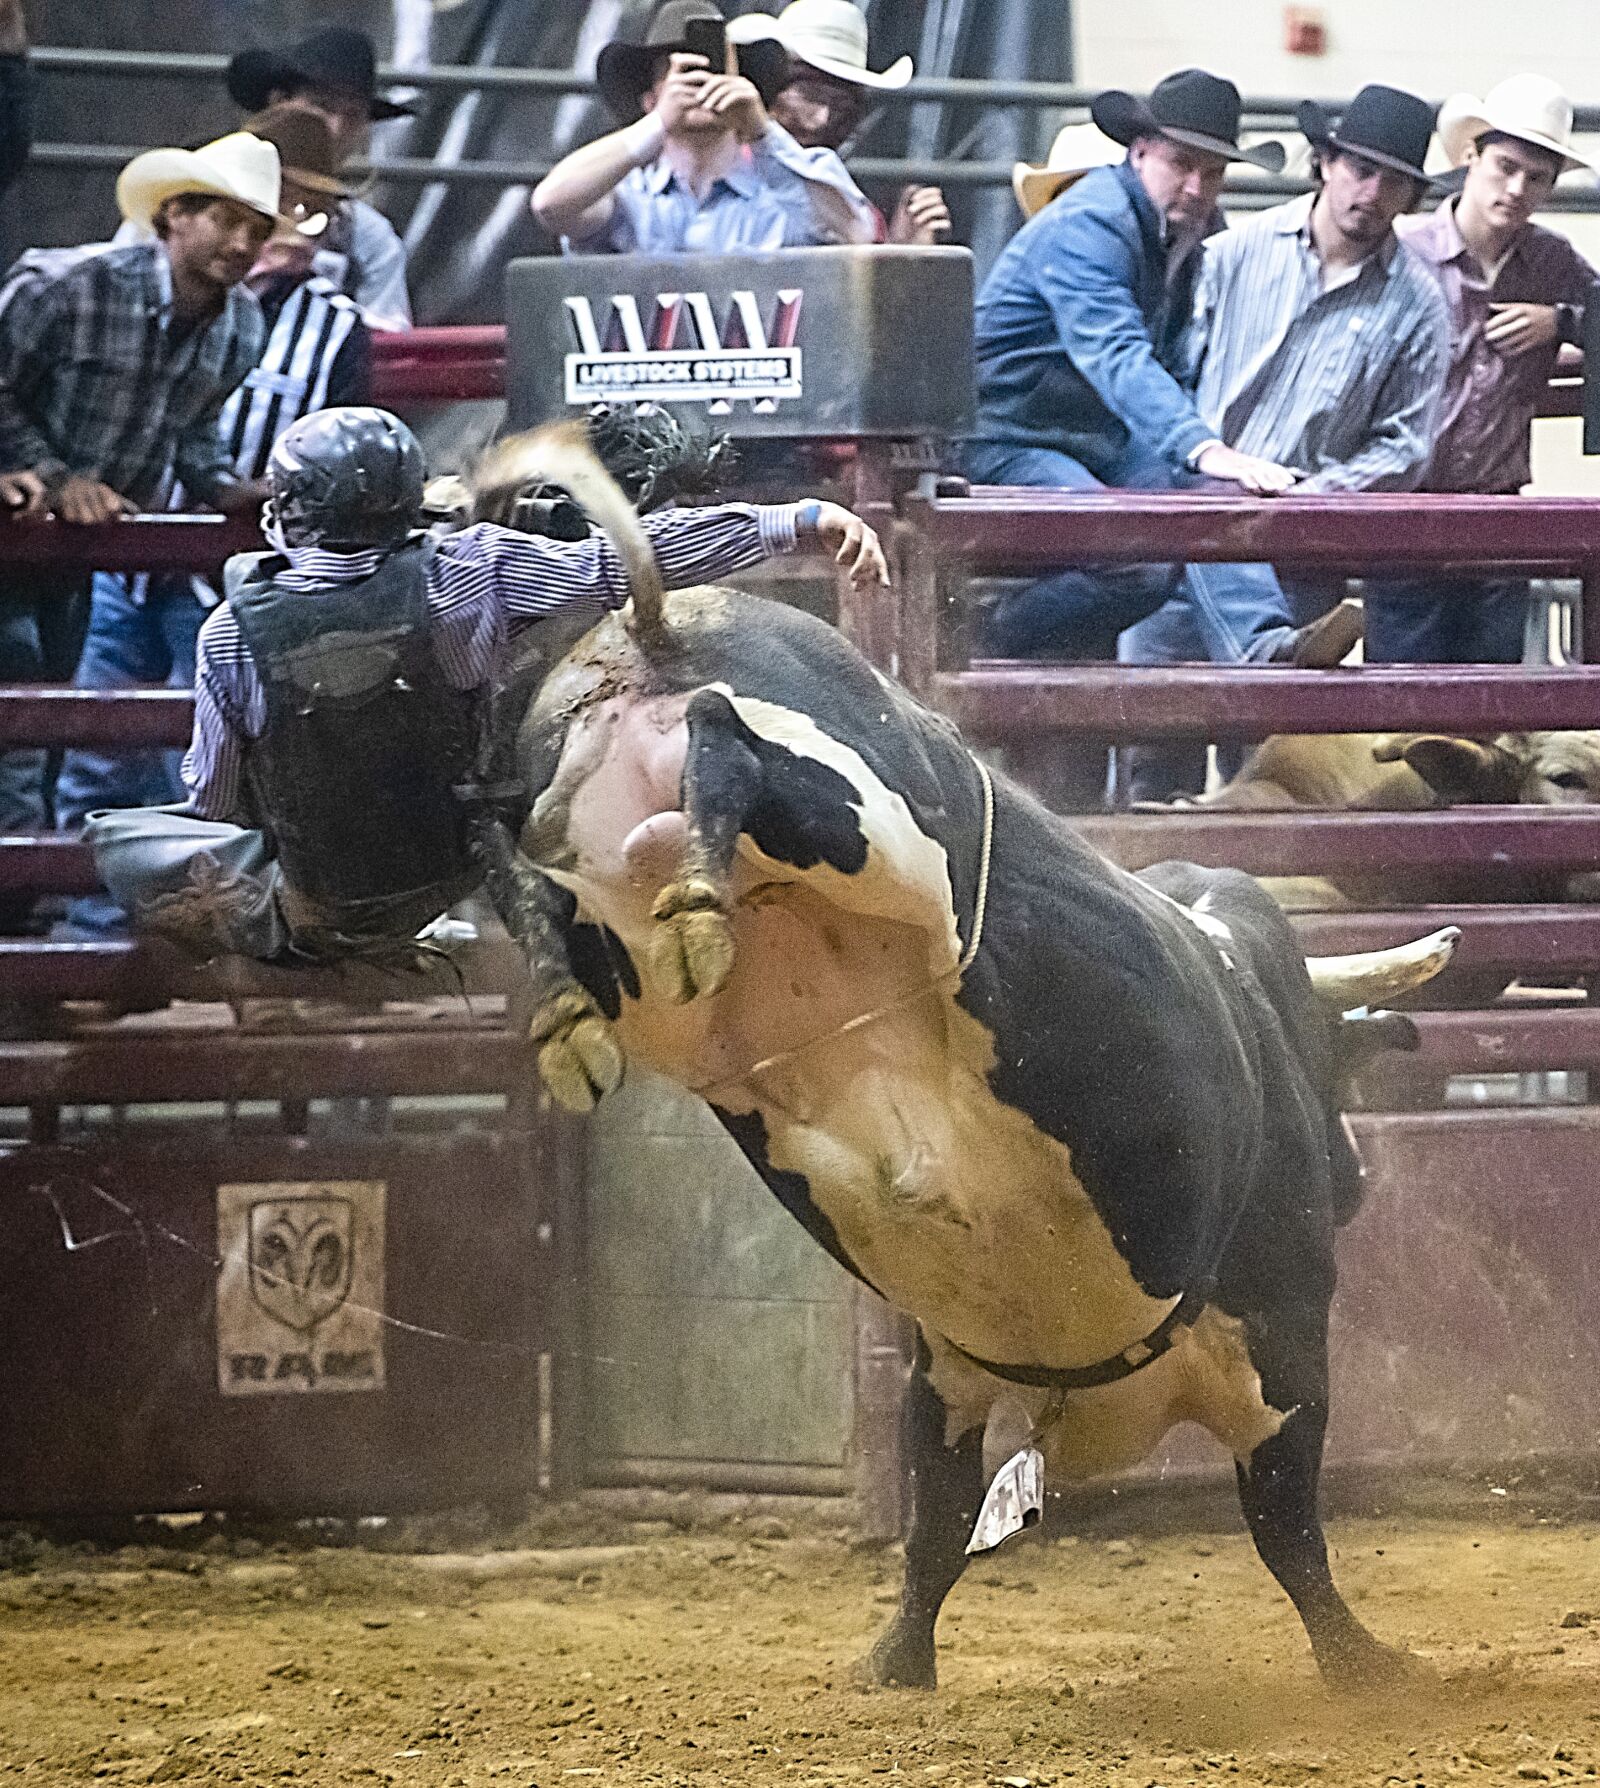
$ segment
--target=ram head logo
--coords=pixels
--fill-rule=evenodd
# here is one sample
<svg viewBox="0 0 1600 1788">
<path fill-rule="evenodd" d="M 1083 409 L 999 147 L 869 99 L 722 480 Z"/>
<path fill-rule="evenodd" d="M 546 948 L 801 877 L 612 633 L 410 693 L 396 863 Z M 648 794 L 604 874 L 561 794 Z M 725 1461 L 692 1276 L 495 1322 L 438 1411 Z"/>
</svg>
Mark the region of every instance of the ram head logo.
<svg viewBox="0 0 1600 1788">
<path fill-rule="evenodd" d="M 309 1334 L 341 1307 L 350 1293 L 352 1272 L 353 1211 L 349 1200 L 332 1196 L 264 1200 L 251 1206 L 249 1214 L 250 1288 L 255 1301 L 266 1314 L 298 1333 Z"/>
</svg>

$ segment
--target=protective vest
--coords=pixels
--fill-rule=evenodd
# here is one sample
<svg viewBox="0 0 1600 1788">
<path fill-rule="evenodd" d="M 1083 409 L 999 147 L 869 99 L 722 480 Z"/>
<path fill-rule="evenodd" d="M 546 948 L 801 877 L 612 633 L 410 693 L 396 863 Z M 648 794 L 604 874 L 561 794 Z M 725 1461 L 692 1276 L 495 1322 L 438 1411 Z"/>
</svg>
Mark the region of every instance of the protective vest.
<svg viewBox="0 0 1600 1788">
<path fill-rule="evenodd" d="M 481 878 L 466 853 L 463 809 L 455 789 L 471 779 L 476 737 L 474 697 L 448 687 L 430 644 L 425 578 L 433 543 L 418 538 L 394 553 L 367 579 L 310 590 L 281 588 L 275 580 L 287 567 L 281 556 L 262 554 L 236 559 L 228 565 L 228 600 L 264 687 L 266 730 L 246 747 L 245 771 L 260 821 L 270 835 L 286 881 L 314 912 L 316 924 L 341 934 L 407 936 L 473 888 Z"/>
</svg>

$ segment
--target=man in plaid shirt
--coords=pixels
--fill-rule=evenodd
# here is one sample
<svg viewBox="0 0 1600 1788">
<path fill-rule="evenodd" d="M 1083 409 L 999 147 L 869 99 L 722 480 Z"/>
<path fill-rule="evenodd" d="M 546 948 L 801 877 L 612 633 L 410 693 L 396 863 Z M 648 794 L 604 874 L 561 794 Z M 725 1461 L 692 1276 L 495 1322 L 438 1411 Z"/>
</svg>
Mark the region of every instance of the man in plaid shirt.
<svg viewBox="0 0 1600 1788">
<path fill-rule="evenodd" d="M 50 510 L 67 523 L 102 523 L 134 509 L 159 507 L 174 474 L 197 499 L 225 510 L 254 507 L 261 492 L 237 477 L 216 428 L 223 403 L 261 356 L 265 331 L 258 302 L 240 284 L 277 222 L 280 173 L 277 149 L 258 138 L 240 132 L 196 151 L 156 150 L 135 158 L 118 178 L 118 202 L 125 215 L 153 228 L 156 239 L 103 252 L 49 251 L 23 257 L 0 295 L 0 467 L 29 471 L 42 482 Z M 78 573 L 11 575 L 0 593 L 0 682 L 62 681 L 72 677 L 87 615 L 86 580 Z M 18 750 L 0 757 L 0 831 L 42 828 L 48 821 L 44 753 Z M 17 925 L 24 909 L 0 912 L 0 931 Z"/>
</svg>

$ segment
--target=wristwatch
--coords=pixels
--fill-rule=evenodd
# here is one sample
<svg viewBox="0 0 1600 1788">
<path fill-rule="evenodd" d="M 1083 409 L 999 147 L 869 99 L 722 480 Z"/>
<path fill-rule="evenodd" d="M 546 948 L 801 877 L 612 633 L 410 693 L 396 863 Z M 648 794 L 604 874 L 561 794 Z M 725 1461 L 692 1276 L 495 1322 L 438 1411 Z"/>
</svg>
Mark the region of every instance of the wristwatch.
<svg viewBox="0 0 1600 1788">
<path fill-rule="evenodd" d="M 1581 346 L 1584 326 L 1584 306 L 1570 303 L 1560 303 L 1555 306 L 1556 313 L 1558 342 L 1566 345 Z"/>
</svg>

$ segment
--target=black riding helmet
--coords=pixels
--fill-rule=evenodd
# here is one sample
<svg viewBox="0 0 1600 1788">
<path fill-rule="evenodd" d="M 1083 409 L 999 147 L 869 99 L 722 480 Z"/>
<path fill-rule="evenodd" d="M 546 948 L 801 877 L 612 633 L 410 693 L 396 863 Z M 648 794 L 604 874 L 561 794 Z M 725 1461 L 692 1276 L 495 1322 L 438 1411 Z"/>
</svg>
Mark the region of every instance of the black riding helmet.
<svg viewBox="0 0 1600 1788">
<path fill-rule="evenodd" d="M 269 509 L 264 523 L 276 545 L 339 548 L 385 547 L 399 544 L 418 523 L 423 506 L 424 464 L 422 449 L 408 426 L 392 413 L 374 407 L 346 406 L 314 412 L 292 425 L 275 443 L 268 462 Z"/>
</svg>

